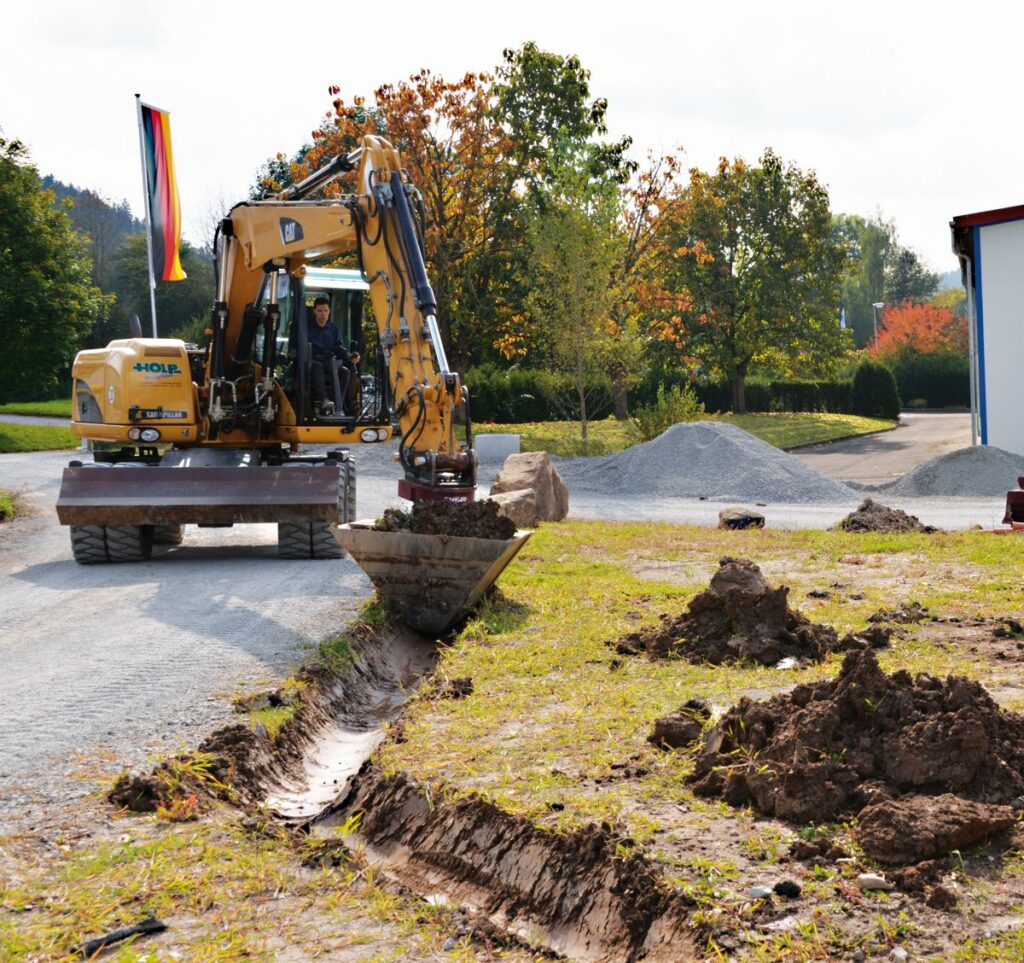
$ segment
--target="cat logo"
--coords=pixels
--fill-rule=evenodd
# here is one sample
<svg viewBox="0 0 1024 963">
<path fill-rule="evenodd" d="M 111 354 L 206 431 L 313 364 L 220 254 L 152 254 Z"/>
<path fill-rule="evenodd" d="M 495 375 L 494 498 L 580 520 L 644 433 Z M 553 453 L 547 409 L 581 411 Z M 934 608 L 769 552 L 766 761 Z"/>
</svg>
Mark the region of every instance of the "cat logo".
<svg viewBox="0 0 1024 963">
<path fill-rule="evenodd" d="M 291 218 L 285 217 L 279 219 L 282 243 L 288 245 L 303 240 L 304 236 L 301 224 Z"/>
</svg>

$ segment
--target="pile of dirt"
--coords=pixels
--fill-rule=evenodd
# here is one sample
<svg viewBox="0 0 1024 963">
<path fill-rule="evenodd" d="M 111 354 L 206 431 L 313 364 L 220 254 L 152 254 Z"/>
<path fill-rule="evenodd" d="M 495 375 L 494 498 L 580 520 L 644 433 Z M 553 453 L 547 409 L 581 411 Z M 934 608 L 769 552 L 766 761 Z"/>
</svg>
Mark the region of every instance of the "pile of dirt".
<svg viewBox="0 0 1024 963">
<path fill-rule="evenodd" d="M 410 513 L 395 509 L 386 509 L 382 517 L 372 526 L 375 531 L 397 532 L 408 531 L 416 534 L 443 535 L 501 540 L 512 539 L 516 533 L 516 525 L 511 519 L 499 514 L 499 506 L 491 500 L 460 503 L 445 501 L 416 503 Z"/>
<path fill-rule="evenodd" d="M 946 794 L 988 805 L 968 810 L 949 806 L 917 807 L 921 818 L 907 818 L 905 806 L 868 811 L 862 843 L 881 859 L 887 844 L 881 841 L 902 833 L 901 847 L 889 847 L 900 861 L 929 858 L 951 839 L 980 838 L 1005 826 L 1006 811 L 997 805 L 1016 801 L 1024 791 L 1024 716 L 1001 710 L 980 684 L 962 677 L 937 678 L 923 673 L 912 678 L 905 670 L 887 676 L 880 668 L 874 653 L 867 649 L 848 654 L 837 679 L 802 685 L 762 703 L 743 699 L 727 713 L 707 737 L 691 778 L 696 794 L 721 797 L 733 805 L 753 804 L 760 812 L 801 823 L 833 821 L 860 813 L 867 807 L 909 796 L 939 796 Z"/>
<path fill-rule="evenodd" d="M 965 496 L 999 496 L 1016 487 L 1017 476 L 1024 474 L 1024 457 L 992 446 L 980 445 L 958 450 L 932 459 L 918 466 L 895 482 L 884 487 L 885 493 L 903 497 L 942 496 L 948 497 Z"/>
<path fill-rule="evenodd" d="M 749 560 L 724 557 L 708 588 L 693 598 L 685 612 L 675 616 L 664 616 L 658 626 L 623 636 L 615 644 L 617 653 L 629 655 L 645 654 L 653 658 L 684 658 L 692 662 L 717 664 L 744 660 L 772 666 L 785 658 L 820 660 L 840 644 L 835 630 L 828 626 L 814 623 L 788 606 L 788 587 L 771 588 L 757 565 Z"/>
<path fill-rule="evenodd" d="M 938 530 L 932 526 L 923 525 L 918 518 L 899 509 L 893 509 L 866 498 L 857 510 L 844 517 L 837 525 L 844 531 L 855 532 L 906 533 L 915 532 L 933 533 Z"/>
<path fill-rule="evenodd" d="M 559 469 L 574 490 L 666 497 L 686 497 L 745 502 L 830 503 L 855 499 L 852 489 L 797 460 L 785 452 L 728 423 L 703 421 L 674 425 L 657 438 L 603 458 L 582 458 L 560 463 Z"/>
</svg>

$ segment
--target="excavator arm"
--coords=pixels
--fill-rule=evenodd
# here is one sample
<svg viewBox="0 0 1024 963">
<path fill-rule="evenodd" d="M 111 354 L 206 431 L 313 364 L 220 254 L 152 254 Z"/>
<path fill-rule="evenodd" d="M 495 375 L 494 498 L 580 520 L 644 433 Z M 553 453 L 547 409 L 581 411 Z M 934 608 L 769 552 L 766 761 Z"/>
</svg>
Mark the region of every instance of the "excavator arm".
<svg viewBox="0 0 1024 963">
<path fill-rule="evenodd" d="M 222 223 L 217 249 L 218 289 L 213 314 L 213 333 L 208 361 L 206 409 L 214 437 L 218 422 L 235 417 L 240 394 L 266 413 L 266 421 L 274 417 L 270 356 L 260 359 L 253 369 L 252 349 L 257 331 L 262 327 L 265 345 L 274 345 L 277 331 L 276 275 L 283 271 L 301 278 L 308 262 L 356 249 L 371 298 L 393 400 L 393 411 L 403 434 L 398 456 L 404 472 L 398 493 L 409 500 L 473 500 L 477 460 L 470 444 L 467 393 L 458 374 L 450 369 L 439 330 L 436 299 L 425 270 L 421 229 L 415 216 L 419 195 L 404 173 L 398 152 L 382 138 L 367 136 L 358 150 L 337 157 L 272 200 L 239 204 Z M 310 200 L 309 196 L 345 172 L 356 171 L 357 193 L 326 200 Z M 456 411 L 466 411 L 467 443 L 462 447 L 456 436 Z"/>
</svg>

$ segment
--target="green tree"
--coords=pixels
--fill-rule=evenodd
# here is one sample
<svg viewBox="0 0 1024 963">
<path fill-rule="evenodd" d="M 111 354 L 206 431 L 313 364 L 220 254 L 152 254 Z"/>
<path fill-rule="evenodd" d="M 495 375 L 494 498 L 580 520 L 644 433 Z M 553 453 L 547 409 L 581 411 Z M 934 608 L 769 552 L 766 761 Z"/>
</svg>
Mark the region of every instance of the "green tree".
<svg viewBox="0 0 1024 963">
<path fill-rule="evenodd" d="M 672 313 L 663 320 L 658 331 L 712 374 L 723 373 L 731 383 L 733 410 L 745 412 L 745 381 L 753 366 L 808 376 L 820 376 L 833 370 L 844 358 L 849 344 L 848 334 L 839 327 L 839 292 L 846 261 L 846 248 L 833 230 L 827 191 L 814 174 L 783 163 L 775 153 L 767 149 L 757 166 L 723 159 L 713 174 L 693 169 L 676 208 L 662 230 L 662 260 Z"/>
<path fill-rule="evenodd" d="M 156 280 L 156 297 L 158 332 L 161 337 L 185 335 L 193 336 L 208 316 L 214 297 L 214 280 L 212 263 L 183 240 L 180 253 L 182 266 L 188 276 L 184 281 L 168 282 Z M 122 247 L 115 268 L 115 287 L 118 303 L 115 315 L 119 337 L 128 336 L 127 318 L 130 313 L 138 314 L 147 337 L 151 332 L 151 318 L 149 297 L 147 248 L 145 234 L 129 237 Z"/>
<path fill-rule="evenodd" d="M 635 330 L 622 330 L 611 316 L 617 299 L 616 272 L 623 259 L 626 240 L 621 229 L 621 198 L 614 181 L 591 181 L 571 159 L 553 180 L 531 214 L 527 232 L 530 255 L 531 286 L 526 302 L 531 314 L 533 332 L 551 369 L 569 373 L 575 390 L 574 408 L 580 422 L 582 450 L 586 455 L 593 388 L 607 378 L 609 369 L 626 355 L 638 353 L 639 343 Z"/>
<path fill-rule="evenodd" d="M 917 303 L 933 297 L 938 285 L 938 275 L 928 270 L 914 251 L 899 244 L 895 225 L 879 216 L 867 218 L 856 215 L 838 215 L 835 224 L 836 233 L 849 247 L 850 259 L 842 290 L 842 305 L 845 309 L 847 324 L 852 330 L 856 347 L 864 347 L 871 342 L 874 332 L 873 304 L 881 301 L 891 308 L 909 299 Z"/>
<path fill-rule="evenodd" d="M 19 141 L 0 139 L 0 344 L 0 401 L 46 398 L 56 391 L 84 337 L 109 306 L 110 299 L 91 283 L 87 242 L 74 231 L 66 211 L 54 207 L 54 193 L 43 188 L 37 170 L 29 162 L 26 148 Z"/>
</svg>

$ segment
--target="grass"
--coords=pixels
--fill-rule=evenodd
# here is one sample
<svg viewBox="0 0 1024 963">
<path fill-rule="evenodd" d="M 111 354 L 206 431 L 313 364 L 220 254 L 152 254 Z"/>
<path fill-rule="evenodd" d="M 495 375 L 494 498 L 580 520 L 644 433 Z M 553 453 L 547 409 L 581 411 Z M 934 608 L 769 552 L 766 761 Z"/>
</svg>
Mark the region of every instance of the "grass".
<svg viewBox="0 0 1024 963">
<path fill-rule="evenodd" d="M 0 422 L 0 453 L 26 452 L 50 450 L 60 450 L 76 448 L 80 443 L 79 439 L 68 429 L 56 426 L 8 423 Z"/>
<path fill-rule="evenodd" d="M 71 398 L 31 402 L 16 402 L 0 405 L 0 414 L 13 414 L 26 416 L 70 418 L 71 414 Z"/>
<path fill-rule="evenodd" d="M 4 521 L 13 517 L 15 513 L 14 499 L 12 493 L 4 489 L 0 489 L 0 521 Z"/>
<path fill-rule="evenodd" d="M 851 415 L 822 413 L 779 413 L 775 414 L 717 415 L 708 418 L 733 424 L 779 448 L 790 448 L 885 430 L 896 426 L 893 421 Z M 482 423 L 474 427 L 477 434 L 504 432 L 520 434 L 522 451 L 543 450 L 555 455 L 570 457 L 582 454 L 579 423 L 568 421 L 510 424 Z M 634 422 L 609 418 L 588 424 L 588 455 L 601 455 L 613 453 L 640 442 L 640 434 Z"/>
<path fill-rule="evenodd" d="M 477 793 L 554 831 L 603 820 L 664 864 L 666 875 L 697 902 L 697 912 L 716 922 L 735 916 L 733 931 L 746 929 L 744 892 L 754 881 L 783 872 L 802 883 L 809 898 L 800 904 L 801 929 L 763 942 L 745 958 L 772 960 L 843 957 L 860 938 L 857 919 L 832 906 L 836 890 L 799 864 L 770 869 L 800 829 L 691 795 L 685 781 L 693 765 L 694 751 L 659 753 L 645 742 L 655 720 L 694 696 L 706 697 L 720 712 L 747 693 L 761 699 L 792 684 L 830 678 L 839 670 L 840 656 L 792 671 L 752 666 L 717 667 L 617 657 L 607 643 L 680 609 L 706 582 L 723 554 L 757 560 L 771 583 L 791 586 L 791 604 L 816 621 L 832 623 L 840 634 L 864 627 L 871 612 L 916 599 L 941 617 L 1006 616 L 1018 611 L 1024 564 L 1024 542 L 973 532 L 926 535 L 867 535 L 814 531 L 731 532 L 669 525 L 576 522 L 543 526 L 502 577 L 501 590 L 481 608 L 452 647 L 442 651 L 440 675 L 473 678 L 474 695 L 462 700 L 417 699 L 403 717 L 404 742 L 384 744 L 377 757 L 388 772 L 403 771 L 430 785 Z M 987 659 L 969 646 L 935 644 L 922 637 L 923 628 L 912 625 L 879 656 L 884 670 L 966 675 L 992 686 L 1019 681 L 1020 667 Z M 872 902 L 871 909 L 893 933 L 900 928 L 901 899 Z M 1024 860 L 1000 870 L 1016 887 L 1024 883 Z M 616 776 L 625 762 L 648 770 L 640 779 Z M 842 586 L 830 599 L 810 599 L 807 591 Z M 978 883 L 962 881 L 966 902 Z M 694 842 L 705 834 L 719 845 Z M 836 924 L 821 925 L 822 911 Z"/>
</svg>

